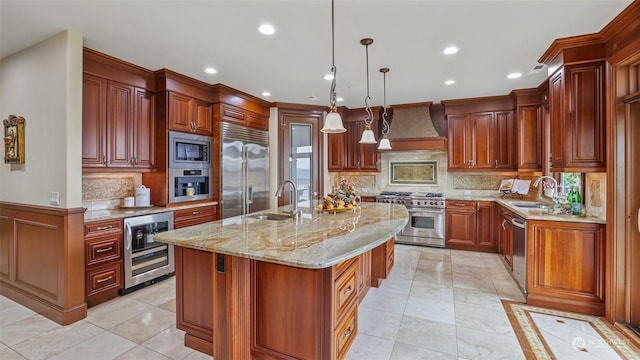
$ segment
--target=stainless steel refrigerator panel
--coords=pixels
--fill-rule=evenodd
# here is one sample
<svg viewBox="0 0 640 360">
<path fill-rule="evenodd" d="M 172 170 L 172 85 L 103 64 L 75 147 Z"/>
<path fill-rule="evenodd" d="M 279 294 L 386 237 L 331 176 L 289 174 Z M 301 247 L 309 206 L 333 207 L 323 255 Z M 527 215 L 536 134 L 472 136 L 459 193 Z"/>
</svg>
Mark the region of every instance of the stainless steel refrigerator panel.
<svg viewBox="0 0 640 360">
<path fill-rule="evenodd" d="M 269 180 L 268 176 L 269 166 L 269 150 L 267 146 L 259 144 L 248 143 L 245 145 L 246 167 L 246 208 L 246 213 L 249 213 L 264 210 L 269 208 Z"/>
<path fill-rule="evenodd" d="M 242 141 L 227 139 L 223 139 L 222 152 L 222 218 L 226 218 L 234 216 L 243 215 L 243 184 L 244 180 L 243 175 L 243 153 L 244 145 Z"/>
</svg>

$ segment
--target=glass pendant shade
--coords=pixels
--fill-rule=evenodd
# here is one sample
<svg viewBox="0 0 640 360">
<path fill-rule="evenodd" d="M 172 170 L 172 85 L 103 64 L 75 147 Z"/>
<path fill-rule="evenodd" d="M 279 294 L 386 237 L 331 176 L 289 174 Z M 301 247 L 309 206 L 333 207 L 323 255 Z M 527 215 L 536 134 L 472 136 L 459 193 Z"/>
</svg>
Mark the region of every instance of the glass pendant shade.
<svg viewBox="0 0 640 360">
<path fill-rule="evenodd" d="M 377 144 L 374 133 L 371 129 L 370 125 L 366 125 L 365 129 L 362 134 L 362 136 L 359 142 L 359 143 L 364 144 Z"/>
<path fill-rule="evenodd" d="M 327 133 L 341 133 L 346 132 L 346 128 L 344 128 L 341 117 L 334 109 L 330 109 L 332 110 L 326 115 L 324 125 L 320 132 Z"/>
<path fill-rule="evenodd" d="M 387 138 L 386 133 L 381 140 L 377 149 L 380 150 L 392 150 L 389 139 Z"/>
</svg>

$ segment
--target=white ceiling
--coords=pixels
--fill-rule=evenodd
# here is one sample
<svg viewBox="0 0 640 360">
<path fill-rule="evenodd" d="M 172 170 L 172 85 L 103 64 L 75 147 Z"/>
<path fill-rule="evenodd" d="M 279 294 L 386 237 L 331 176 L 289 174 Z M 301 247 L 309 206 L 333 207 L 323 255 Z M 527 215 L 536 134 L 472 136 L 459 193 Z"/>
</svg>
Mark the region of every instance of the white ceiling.
<svg viewBox="0 0 640 360">
<path fill-rule="evenodd" d="M 214 0 L 132 1 L 82 0 L 64 1 L 0 0 L 0 59 L 67 29 L 83 34 L 85 46 L 152 70 L 166 68 L 211 84 L 220 83 L 270 101 L 328 105 L 330 81 L 322 79 L 331 67 L 331 0 Z M 547 76 L 545 67 L 539 74 L 528 74 L 554 39 L 598 32 L 629 4 L 632 0 L 509 0 L 495 1 L 473 0 L 335 0 L 335 62 L 338 70 L 337 94 L 345 99 L 340 105 L 356 108 L 363 107 L 366 94 L 365 47 L 360 44 L 361 38 L 370 37 L 375 41 L 369 48 L 370 105 L 383 105 L 383 78 L 378 69 L 385 66 L 391 69 L 387 76 L 387 104 L 397 104 L 507 94 L 513 89 L 537 87 Z M 273 36 L 265 36 L 255 31 L 262 22 L 272 23 L 277 30 Z M 454 44 L 461 50 L 453 56 L 442 55 L 442 49 Z M 505 78 L 511 72 L 523 72 L 522 78 L 512 80 Z M 219 72 L 214 75 L 205 74 L 203 68 L 213 66 Z M 442 83 L 453 78 L 457 84 L 448 87 Z M 265 89 L 272 93 L 271 97 L 261 96 Z"/>
</svg>

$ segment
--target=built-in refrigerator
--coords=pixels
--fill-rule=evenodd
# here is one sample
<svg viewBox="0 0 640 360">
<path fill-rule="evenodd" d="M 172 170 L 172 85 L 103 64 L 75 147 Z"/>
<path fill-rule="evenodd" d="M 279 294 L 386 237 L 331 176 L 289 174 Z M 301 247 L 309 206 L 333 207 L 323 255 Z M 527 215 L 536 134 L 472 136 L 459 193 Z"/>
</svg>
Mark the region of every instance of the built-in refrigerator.
<svg viewBox="0 0 640 360">
<path fill-rule="evenodd" d="M 222 219 L 263 210 L 269 208 L 269 159 L 268 132 L 260 130 L 223 122 L 221 126 L 222 142 L 221 163 Z"/>
</svg>

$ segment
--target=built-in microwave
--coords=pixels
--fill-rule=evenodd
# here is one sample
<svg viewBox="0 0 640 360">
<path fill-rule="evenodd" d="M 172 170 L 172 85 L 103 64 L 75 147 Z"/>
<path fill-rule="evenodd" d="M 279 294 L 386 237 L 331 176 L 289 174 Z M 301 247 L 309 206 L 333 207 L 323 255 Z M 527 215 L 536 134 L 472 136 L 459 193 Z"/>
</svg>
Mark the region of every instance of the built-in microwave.
<svg viewBox="0 0 640 360">
<path fill-rule="evenodd" d="M 169 131 L 169 169 L 211 169 L 211 142 L 212 138 L 207 136 L 179 132 Z"/>
</svg>

